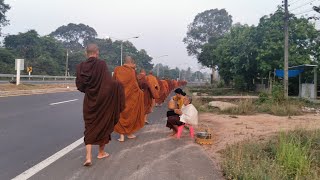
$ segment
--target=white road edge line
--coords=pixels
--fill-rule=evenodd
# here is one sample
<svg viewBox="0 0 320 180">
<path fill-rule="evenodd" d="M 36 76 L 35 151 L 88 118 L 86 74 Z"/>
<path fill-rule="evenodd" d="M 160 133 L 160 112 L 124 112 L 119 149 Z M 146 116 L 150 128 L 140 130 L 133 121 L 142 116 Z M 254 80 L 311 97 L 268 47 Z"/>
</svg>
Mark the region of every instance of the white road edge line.
<svg viewBox="0 0 320 180">
<path fill-rule="evenodd" d="M 36 174 L 40 171 L 56 161 L 83 143 L 83 137 L 63 149 L 49 157 L 36 165 L 27 170 L 21 174 L 12 179 L 13 180 L 26 180 Z"/>
<path fill-rule="evenodd" d="M 49 105 L 53 106 L 51 105 L 56 105 L 70 102 L 77 101 L 79 99 L 75 99 L 71 100 L 65 101 L 54 103 L 49 104 Z"/>
</svg>

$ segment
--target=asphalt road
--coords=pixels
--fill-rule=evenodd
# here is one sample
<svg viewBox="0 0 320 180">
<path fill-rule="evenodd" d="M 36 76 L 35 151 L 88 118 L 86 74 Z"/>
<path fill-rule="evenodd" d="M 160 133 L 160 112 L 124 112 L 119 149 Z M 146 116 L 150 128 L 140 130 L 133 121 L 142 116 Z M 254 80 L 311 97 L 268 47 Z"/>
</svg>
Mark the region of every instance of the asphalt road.
<svg viewBox="0 0 320 180">
<path fill-rule="evenodd" d="M 211 161 L 204 151 L 187 136 L 187 130 L 184 137 L 180 140 L 169 138 L 168 135 L 170 131 L 165 127 L 165 117 L 166 107 L 158 107 L 150 116 L 151 125 L 145 126 L 141 131 L 137 133 L 137 139 L 131 140 L 121 143 L 116 141 L 117 135 L 113 133 L 111 142 L 107 145 L 106 150 L 111 155 L 109 158 L 102 160 L 93 159 L 93 166 L 88 168 L 82 166 L 85 156 L 85 149 L 83 144 L 79 146 L 30 178 L 39 180 L 56 179 L 62 180 L 65 179 L 97 179 L 124 180 L 128 179 L 151 180 L 173 180 L 178 179 L 189 180 L 207 180 L 220 179 L 220 174 L 215 170 Z M 83 136 L 82 103 L 83 95 L 76 92 L 70 93 L 62 93 L 28 96 L 0 98 L 0 140 L 1 144 L 0 149 L 0 179 L 4 180 L 13 178 L 42 161 L 48 157 L 74 142 Z M 50 104 L 70 100 L 75 100 L 67 103 L 52 105 Z M 93 152 L 94 158 L 97 152 L 96 147 Z"/>
</svg>

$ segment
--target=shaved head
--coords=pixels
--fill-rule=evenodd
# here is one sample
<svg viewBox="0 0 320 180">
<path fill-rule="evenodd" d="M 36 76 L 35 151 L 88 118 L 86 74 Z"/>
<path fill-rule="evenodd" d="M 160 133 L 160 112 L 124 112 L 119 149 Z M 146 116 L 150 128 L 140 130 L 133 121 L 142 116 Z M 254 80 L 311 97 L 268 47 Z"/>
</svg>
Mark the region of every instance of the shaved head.
<svg viewBox="0 0 320 180">
<path fill-rule="evenodd" d="M 134 59 L 130 56 L 126 56 L 125 59 L 125 64 L 135 64 L 135 63 Z"/>
<path fill-rule="evenodd" d="M 153 75 L 153 72 L 151 71 L 148 73 L 151 75 Z"/>
<path fill-rule="evenodd" d="M 142 70 L 141 68 L 140 73 L 142 73 L 146 74 L 146 72 L 143 68 Z"/>
<path fill-rule="evenodd" d="M 87 48 L 86 49 L 86 53 L 88 57 L 97 57 L 99 53 L 99 49 L 97 45 L 95 44 L 88 44 Z"/>
</svg>

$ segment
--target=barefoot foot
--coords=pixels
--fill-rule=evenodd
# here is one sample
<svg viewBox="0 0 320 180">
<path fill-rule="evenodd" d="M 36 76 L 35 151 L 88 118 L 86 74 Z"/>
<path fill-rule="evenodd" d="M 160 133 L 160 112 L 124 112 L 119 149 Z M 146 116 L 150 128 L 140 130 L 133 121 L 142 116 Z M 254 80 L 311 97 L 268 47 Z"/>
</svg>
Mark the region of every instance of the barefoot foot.
<svg viewBox="0 0 320 180">
<path fill-rule="evenodd" d="M 98 159 L 102 159 L 106 158 L 110 156 L 108 153 L 105 152 L 101 154 L 99 153 L 97 157 Z"/>
<path fill-rule="evenodd" d="M 136 136 L 132 134 L 127 136 L 129 140 L 130 139 L 135 139 L 136 137 Z"/>
<path fill-rule="evenodd" d="M 87 167 L 92 165 L 92 164 L 91 160 L 86 160 L 86 161 L 83 165 L 83 166 L 87 166 Z"/>
</svg>

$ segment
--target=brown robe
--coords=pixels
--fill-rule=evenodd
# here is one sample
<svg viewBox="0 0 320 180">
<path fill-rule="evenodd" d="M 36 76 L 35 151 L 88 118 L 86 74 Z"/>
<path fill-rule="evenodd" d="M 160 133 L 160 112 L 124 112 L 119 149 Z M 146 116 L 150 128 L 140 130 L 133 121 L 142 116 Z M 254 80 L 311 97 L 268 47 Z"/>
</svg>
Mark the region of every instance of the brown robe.
<svg viewBox="0 0 320 180">
<path fill-rule="evenodd" d="M 143 89 L 144 95 L 144 104 L 145 114 L 148 114 L 152 112 L 152 108 L 154 96 L 152 93 L 150 84 L 148 83 L 146 75 L 142 73 L 140 73 L 137 77 L 139 86 L 142 91 Z"/>
<path fill-rule="evenodd" d="M 85 93 L 83 105 L 83 116 L 85 124 L 84 139 L 85 144 L 101 145 L 106 144 L 111 140 L 111 134 L 114 130 L 114 126 L 116 125 L 118 121 L 120 116 L 120 112 L 124 109 L 124 91 L 122 85 L 116 81 L 113 80 L 109 72 L 105 61 L 100 60 L 96 58 L 89 58 L 88 60 L 77 65 L 76 82 L 77 87 L 79 91 Z"/>
<path fill-rule="evenodd" d="M 124 111 L 120 115 L 120 119 L 115 127 L 115 131 L 120 134 L 128 135 L 133 133 L 144 127 L 145 122 L 144 119 L 145 112 L 144 107 L 144 92 L 140 89 L 137 81 L 136 76 L 135 70 L 131 67 L 126 64 L 115 68 L 114 73 L 114 78 L 120 82 L 121 82 L 124 88 L 125 92 L 125 107 Z"/>
</svg>

